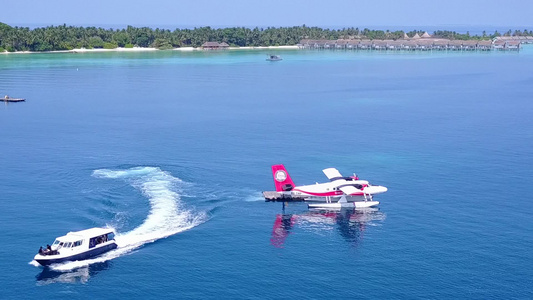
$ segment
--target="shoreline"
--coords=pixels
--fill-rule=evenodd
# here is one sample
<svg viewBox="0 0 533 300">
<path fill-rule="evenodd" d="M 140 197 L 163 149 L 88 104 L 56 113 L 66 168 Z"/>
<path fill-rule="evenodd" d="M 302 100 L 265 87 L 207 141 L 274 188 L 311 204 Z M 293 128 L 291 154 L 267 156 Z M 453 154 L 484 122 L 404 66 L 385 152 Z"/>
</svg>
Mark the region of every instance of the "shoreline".
<svg viewBox="0 0 533 300">
<path fill-rule="evenodd" d="M 185 52 L 190 51 L 204 51 L 204 49 L 200 47 L 186 47 L 176 48 L 161 50 L 160 49 L 147 47 L 148 48 L 141 47 L 127 48 L 119 47 L 117 48 L 109 49 L 99 48 L 91 49 L 81 48 L 69 50 L 43 51 L 23 51 L 7 52 L 9 51 L 0 52 L 0 56 L 2 54 L 8 55 L 9 54 L 29 54 L 52 53 L 86 53 L 109 52 L 138 52 L 161 51 L 181 51 Z M 267 50 L 271 49 L 280 50 L 295 50 L 299 49 L 298 46 L 283 45 L 285 46 L 260 46 L 254 47 L 250 46 L 244 47 L 230 47 L 226 50 Z M 214 51 L 220 51 L 219 49 Z M 211 50 L 205 50 L 208 51 L 213 51 Z"/>
</svg>

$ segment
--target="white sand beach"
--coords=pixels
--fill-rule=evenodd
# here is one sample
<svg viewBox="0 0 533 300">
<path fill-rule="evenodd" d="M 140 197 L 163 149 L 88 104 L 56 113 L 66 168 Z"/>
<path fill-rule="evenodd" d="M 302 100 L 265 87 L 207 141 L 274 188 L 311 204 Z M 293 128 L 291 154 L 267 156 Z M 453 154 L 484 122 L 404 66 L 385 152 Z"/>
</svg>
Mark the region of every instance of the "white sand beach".
<svg viewBox="0 0 533 300">
<path fill-rule="evenodd" d="M 48 51 L 38 52 L 30 51 L 0 52 L 0 54 L 21 54 L 44 53 L 81 53 L 104 52 L 135 52 L 152 51 L 156 51 L 160 49 L 154 48 L 149 48 L 139 47 L 127 48 L 119 47 L 111 49 L 98 48 L 88 49 L 84 48 L 80 48 L 69 50 Z M 291 46 L 287 45 L 285 46 L 270 46 L 248 47 L 229 47 L 228 50 L 261 50 L 276 49 L 283 50 L 298 49 L 298 46 Z M 199 51 L 204 50 L 200 47 L 181 47 L 170 49 L 177 51 Z"/>
</svg>

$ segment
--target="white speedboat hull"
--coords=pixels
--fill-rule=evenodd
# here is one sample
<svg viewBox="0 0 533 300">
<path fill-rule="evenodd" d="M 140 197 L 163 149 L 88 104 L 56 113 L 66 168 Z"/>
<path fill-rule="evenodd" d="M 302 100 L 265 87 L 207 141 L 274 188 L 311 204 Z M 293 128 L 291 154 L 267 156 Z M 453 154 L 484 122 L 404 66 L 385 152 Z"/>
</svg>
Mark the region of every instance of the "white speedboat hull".
<svg viewBox="0 0 533 300">
<path fill-rule="evenodd" d="M 70 261 L 76 261 L 88 259 L 102 254 L 117 248 L 117 244 L 113 241 L 97 247 L 93 248 L 89 250 L 74 254 L 62 255 L 61 254 L 55 255 L 45 255 L 37 254 L 33 259 L 43 266 L 48 266 L 48 265 Z"/>
</svg>

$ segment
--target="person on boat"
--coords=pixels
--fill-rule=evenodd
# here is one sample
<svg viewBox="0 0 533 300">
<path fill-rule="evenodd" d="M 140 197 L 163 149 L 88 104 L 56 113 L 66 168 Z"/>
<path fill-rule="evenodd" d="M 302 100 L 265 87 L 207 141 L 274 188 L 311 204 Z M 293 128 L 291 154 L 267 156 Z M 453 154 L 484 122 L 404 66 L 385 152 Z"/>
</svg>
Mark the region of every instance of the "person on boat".
<svg viewBox="0 0 533 300">
<path fill-rule="evenodd" d="M 47 250 L 48 251 L 52 251 L 51 247 L 48 243 L 46 248 Z"/>
<path fill-rule="evenodd" d="M 43 253 L 44 251 L 42 246 L 41 246 L 38 253 L 42 255 L 43 255 Z"/>
<path fill-rule="evenodd" d="M 8 99 L 9 99 L 9 96 L 8 95 L 4 95 L 6 96 L 3 98 Z"/>
</svg>

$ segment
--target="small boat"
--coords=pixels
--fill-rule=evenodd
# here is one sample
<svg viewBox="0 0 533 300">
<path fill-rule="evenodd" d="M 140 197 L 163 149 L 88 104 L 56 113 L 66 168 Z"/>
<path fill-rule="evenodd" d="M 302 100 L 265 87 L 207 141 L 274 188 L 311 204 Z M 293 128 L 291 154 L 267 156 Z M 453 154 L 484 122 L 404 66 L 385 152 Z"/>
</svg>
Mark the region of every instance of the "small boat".
<svg viewBox="0 0 533 300">
<path fill-rule="evenodd" d="M 265 60 L 270 61 L 280 61 L 283 59 L 278 55 L 269 55 L 269 57 Z"/>
<path fill-rule="evenodd" d="M 4 98 L 1 98 L 2 101 L 7 102 L 22 102 L 26 100 L 27 99 L 21 98 L 12 98 L 7 95 L 5 95 Z"/>
<path fill-rule="evenodd" d="M 104 253 L 117 248 L 117 245 L 114 238 L 114 230 L 110 228 L 102 228 L 97 227 L 75 232 L 70 232 L 63 236 L 56 238 L 52 246 L 48 245 L 46 249 L 40 248 L 38 253 L 34 258 L 35 261 L 44 266 L 62 262 L 82 260 L 97 256 Z"/>
</svg>

